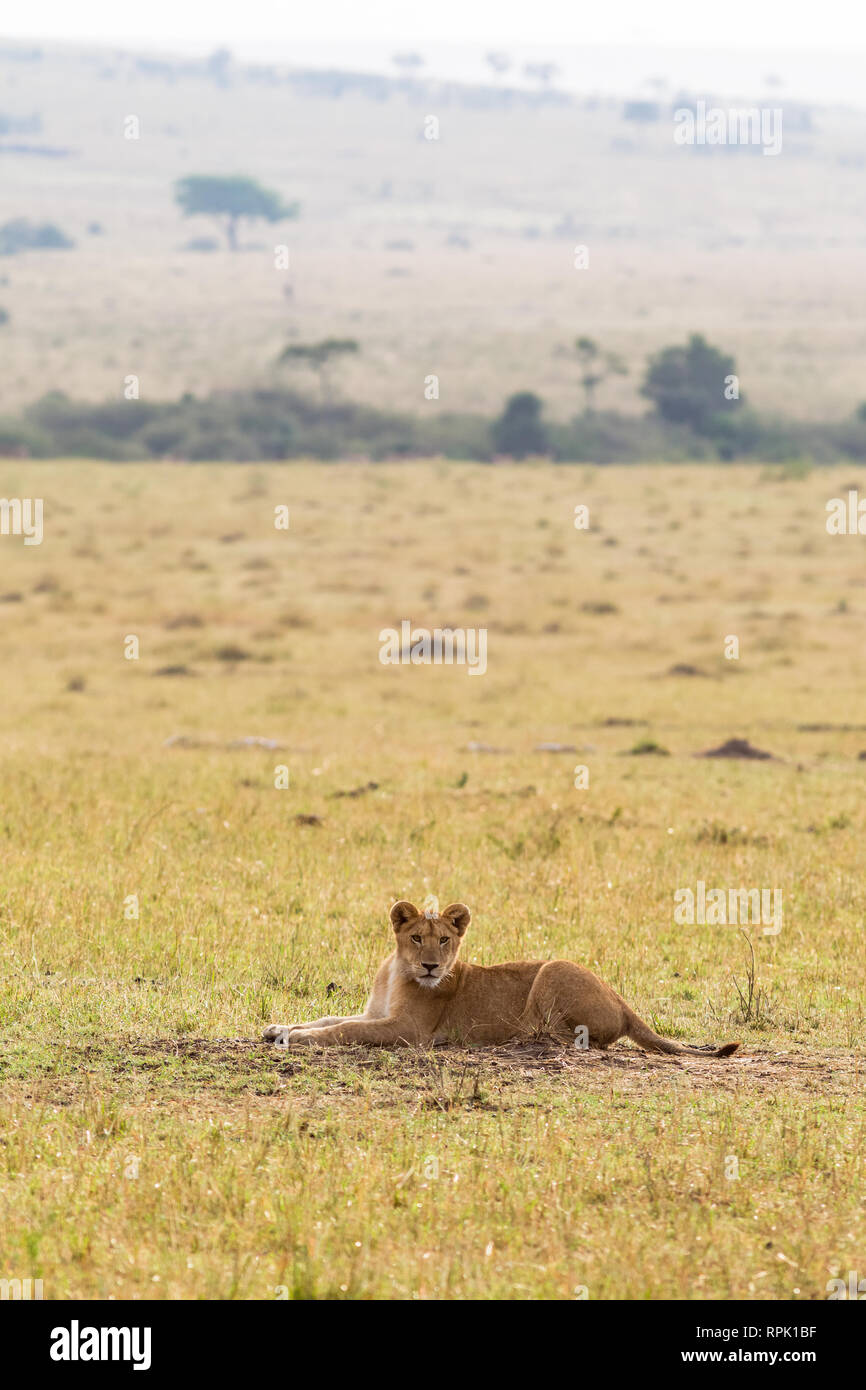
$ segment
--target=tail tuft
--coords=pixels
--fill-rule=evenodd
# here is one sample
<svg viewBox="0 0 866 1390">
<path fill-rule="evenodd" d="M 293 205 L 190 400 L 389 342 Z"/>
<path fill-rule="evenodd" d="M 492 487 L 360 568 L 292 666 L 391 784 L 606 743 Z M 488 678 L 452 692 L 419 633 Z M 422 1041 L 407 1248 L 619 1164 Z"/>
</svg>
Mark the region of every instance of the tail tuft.
<svg viewBox="0 0 866 1390">
<path fill-rule="evenodd" d="M 663 1038 L 656 1033 L 621 999 L 624 1011 L 625 1023 L 624 1034 L 647 1051 L 662 1053 L 668 1055 L 688 1055 L 709 1058 L 725 1058 L 730 1056 L 740 1048 L 740 1041 L 731 1042 L 715 1049 L 710 1045 L 694 1047 Z"/>
</svg>

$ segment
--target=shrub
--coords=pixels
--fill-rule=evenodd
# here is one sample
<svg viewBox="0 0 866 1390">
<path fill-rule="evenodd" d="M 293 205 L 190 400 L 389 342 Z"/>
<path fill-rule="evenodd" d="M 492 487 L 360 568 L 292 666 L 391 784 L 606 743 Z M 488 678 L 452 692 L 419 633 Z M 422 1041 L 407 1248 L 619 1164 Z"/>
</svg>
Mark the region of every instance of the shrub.
<svg viewBox="0 0 866 1390">
<path fill-rule="evenodd" d="M 32 426 L 26 421 L 0 417 L 0 457 L 50 457 L 56 450 L 54 441 L 50 435 Z"/>
<path fill-rule="evenodd" d="M 74 242 L 52 223 L 37 224 L 32 223 L 26 219 L 20 218 L 7 222 L 0 227 L 0 254 L 7 255 L 16 254 L 21 251 L 33 249 L 68 249 L 74 246 Z"/>
<path fill-rule="evenodd" d="M 658 103 L 651 101 L 638 99 L 625 102 L 623 109 L 624 119 L 646 123 L 659 121 L 660 116 L 660 108 Z"/>
<path fill-rule="evenodd" d="M 181 249 L 185 251 L 204 253 L 214 252 L 220 250 L 220 244 L 218 240 L 212 237 L 203 236 L 193 238 L 184 243 Z"/>
<path fill-rule="evenodd" d="M 532 392 L 525 391 L 514 394 L 508 399 L 503 413 L 492 427 L 492 435 L 495 448 L 498 452 L 519 459 L 548 452 L 549 445 L 547 434 L 541 419 L 542 400 Z"/>
<path fill-rule="evenodd" d="M 541 454 L 562 462 L 582 461 L 600 463 L 749 457 L 780 465 L 797 458 L 822 463 L 845 459 L 866 460 L 866 420 L 859 413 L 839 422 L 782 421 L 743 411 L 713 410 L 704 417 L 701 432 L 654 412 L 642 417 L 608 412 L 584 412 L 567 424 L 542 422 L 542 400 L 531 392 L 516 393 L 495 422 L 482 415 L 425 411 L 417 416 L 403 416 L 348 401 L 328 402 L 290 390 L 218 391 L 200 399 L 188 394 L 173 402 L 114 400 L 97 404 L 69 400 L 62 392 L 51 393 L 26 409 L 19 418 L 0 421 L 0 452 L 17 456 L 81 456 L 126 461 L 171 457 L 200 461 L 234 460 L 263 461 L 307 457 L 328 461 L 359 456 L 375 460 L 434 456 L 488 461 L 497 453 L 519 458 Z"/>
<path fill-rule="evenodd" d="M 735 373 L 734 359 L 712 347 L 701 335 L 694 334 L 686 345 L 666 348 L 650 358 L 641 394 L 650 400 L 663 418 L 674 423 L 688 425 L 699 433 L 712 433 L 712 422 L 725 407 L 731 410 L 743 404 L 742 400 L 725 403 L 725 379 Z"/>
</svg>

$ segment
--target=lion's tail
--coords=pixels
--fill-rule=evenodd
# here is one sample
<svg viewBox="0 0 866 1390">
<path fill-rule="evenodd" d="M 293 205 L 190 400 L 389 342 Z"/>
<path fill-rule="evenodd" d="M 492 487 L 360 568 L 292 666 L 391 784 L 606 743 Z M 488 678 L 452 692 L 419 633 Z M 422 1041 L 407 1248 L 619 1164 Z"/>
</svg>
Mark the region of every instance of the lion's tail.
<svg viewBox="0 0 866 1390">
<path fill-rule="evenodd" d="M 624 1005 L 626 1020 L 626 1036 L 642 1047 L 649 1051 L 672 1055 L 679 1055 L 683 1054 L 696 1056 L 722 1058 L 732 1055 L 741 1046 L 738 1041 L 728 1043 L 716 1049 L 706 1049 L 687 1046 L 664 1038 L 654 1032 L 628 1005 Z"/>
</svg>

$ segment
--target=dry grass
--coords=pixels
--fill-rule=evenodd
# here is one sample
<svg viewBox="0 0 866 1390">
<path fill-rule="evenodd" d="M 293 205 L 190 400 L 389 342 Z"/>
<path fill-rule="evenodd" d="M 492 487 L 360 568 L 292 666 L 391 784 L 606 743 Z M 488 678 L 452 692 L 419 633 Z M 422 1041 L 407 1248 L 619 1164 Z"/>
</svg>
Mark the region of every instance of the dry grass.
<svg viewBox="0 0 866 1390">
<path fill-rule="evenodd" d="M 456 466 L 123 467 L 3 464 L 0 495 L 45 497 L 44 545 L 1 538 L 3 638 L 0 947 L 3 1117 L 0 1123 L 0 1274 L 43 1278 L 46 1296 L 272 1296 L 545 1297 L 825 1297 L 828 1278 L 863 1264 L 863 890 L 865 607 L 860 539 L 826 536 L 824 502 L 852 482 L 851 469 L 794 479 L 742 468 L 587 469 Z M 254 1042 L 264 1021 L 357 1010 L 388 942 L 388 902 L 431 892 L 474 908 L 466 954 L 479 961 L 564 954 L 594 967 L 666 1034 L 697 1042 L 741 1036 L 745 1055 L 727 1063 L 649 1058 L 628 1046 L 590 1057 L 554 1048 L 279 1054 Z M 676 926 L 672 894 L 700 878 L 710 885 L 779 887 L 785 920 L 778 937 L 754 931 L 756 1008 L 742 1016 L 748 952 L 735 927 Z M 488 627 L 488 672 L 380 665 L 378 632 L 402 620 Z M 735 735 L 778 755 L 766 764 L 692 758 Z M 668 747 L 671 757 L 621 757 L 644 738 Z M 589 503 L 593 530 L 573 530 L 575 503 Z M 249 735 L 274 739 L 279 749 L 226 746 Z M 290 532 L 273 530 L 273 507 L 291 506 Z M 574 744 L 576 753 L 536 753 L 539 742 Z M 727 635 L 740 636 L 740 661 L 723 659 Z M 574 764 L 590 768 L 589 790 L 574 789 Z M 707 678 L 666 675 L 673 665 L 696 666 Z M 124 637 L 135 634 L 141 659 L 124 660 Z M 288 790 L 273 786 L 279 764 L 290 768 Z M 507 751 L 466 752 L 471 741 Z"/>
</svg>

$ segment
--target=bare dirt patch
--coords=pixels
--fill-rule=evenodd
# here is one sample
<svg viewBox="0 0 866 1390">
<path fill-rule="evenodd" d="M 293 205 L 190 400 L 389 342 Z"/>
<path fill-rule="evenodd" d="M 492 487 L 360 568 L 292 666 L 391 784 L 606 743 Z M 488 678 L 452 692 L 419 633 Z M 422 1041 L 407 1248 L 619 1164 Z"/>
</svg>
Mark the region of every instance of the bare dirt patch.
<svg viewBox="0 0 866 1390">
<path fill-rule="evenodd" d="M 768 1047 L 748 1046 L 730 1058 L 657 1056 L 622 1043 L 608 1050 L 580 1051 L 547 1039 L 477 1047 L 438 1046 L 429 1050 L 349 1047 L 278 1049 L 257 1040 L 161 1039 L 137 1041 L 119 1049 L 119 1053 L 168 1065 L 180 1059 L 206 1065 L 220 1073 L 260 1074 L 263 1065 L 277 1069 L 284 1078 L 310 1073 L 369 1070 L 393 1081 L 395 1074 L 422 1080 L 446 1067 L 453 1074 L 462 1070 L 483 1072 L 504 1082 L 556 1077 L 575 1089 L 597 1091 L 610 1087 L 611 1081 L 639 1092 L 656 1087 L 666 1079 L 697 1088 L 733 1091 L 743 1087 L 756 1090 L 776 1088 L 833 1096 L 866 1090 L 866 1057 L 837 1048 L 805 1053 L 779 1051 Z"/>
<path fill-rule="evenodd" d="M 773 754 L 754 746 L 745 738 L 732 737 L 718 747 L 706 750 L 694 756 L 705 758 L 740 759 L 748 760 L 778 761 Z"/>
</svg>

